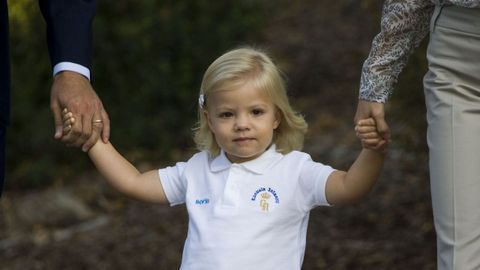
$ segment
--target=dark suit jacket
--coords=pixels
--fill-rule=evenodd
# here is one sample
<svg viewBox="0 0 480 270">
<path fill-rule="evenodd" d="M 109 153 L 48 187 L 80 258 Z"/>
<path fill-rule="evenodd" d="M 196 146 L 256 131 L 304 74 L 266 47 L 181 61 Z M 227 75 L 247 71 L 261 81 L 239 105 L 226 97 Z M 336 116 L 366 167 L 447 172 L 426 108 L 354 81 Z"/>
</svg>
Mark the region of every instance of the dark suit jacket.
<svg viewBox="0 0 480 270">
<path fill-rule="evenodd" d="M 59 62 L 73 62 L 84 66 L 90 69 L 91 65 L 91 25 L 96 9 L 96 0 L 39 0 L 40 9 L 45 19 L 47 26 L 47 34 L 48 46 L 52 67 Z M 0 126 L 7 126 L 9 119 L 9 99 L 10 77 L 9 52 L 8 45 L 8 25 L 7 0 L 0 0 L 0 96 Z"/>
<path fill-rule="evenodd" d="M 40 9 L 45 19 L 47 26 L 47 36 L 49 53 L 52 66 L 60 62 L 71 62 L 82 65 L 90 69 L 91 65 L 91 25 L 96 9 L 96 0 L 39 0 Z M 5 129 L 9 122 L 10 114 L 10 70 L 9 55 L 8 32 L 8 19 L 7 0 L 0 0 L 0 196 L 2 191 L 4 174 Z"/>
<path fill-rule="evenodd" d="M 90 69 L 91 65 L 91 25 L 96 9 L 96 0 L 39 0 L 40 8 L 47 24 L 47 35 L 48 45 L 52 66 L 60 62 L 71 62 L 82 65 Z"/>
<path fill-rule="evenodd" d="M 0 127 L 4 127 L 7 125 L 9 116 L 9 103 L 10 73 L 9 55 L 8 36 L 8 22 L 7 5 L 6 0 L 0 0 Z"/>
</svg>

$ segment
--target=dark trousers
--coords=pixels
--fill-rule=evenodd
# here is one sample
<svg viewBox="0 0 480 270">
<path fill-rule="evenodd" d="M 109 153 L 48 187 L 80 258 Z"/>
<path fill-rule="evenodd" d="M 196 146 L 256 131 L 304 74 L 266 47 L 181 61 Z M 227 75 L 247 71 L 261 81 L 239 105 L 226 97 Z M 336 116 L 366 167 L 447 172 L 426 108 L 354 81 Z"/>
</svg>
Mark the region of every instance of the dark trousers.
<svg viewBox="0 0 480 270">
<path fill-rule="evenodd" d="M 0 173 L 1 178 L 0 179 L 0 198 L 3 190 L 5 175 L 5 148 L 6 132 L 6 128 L 2 127 L 0 127 Z"/>
<path fill-rule="evenodd" d="M 8 32 L 8 13 L 6 0 L 0 0 L 0 198 L 2 193 L 5 180 L 5 153 L 6 133 L 6 129 L 9 122 L 10 114 L 10 66 L 9 55 Z"/>
</svg>

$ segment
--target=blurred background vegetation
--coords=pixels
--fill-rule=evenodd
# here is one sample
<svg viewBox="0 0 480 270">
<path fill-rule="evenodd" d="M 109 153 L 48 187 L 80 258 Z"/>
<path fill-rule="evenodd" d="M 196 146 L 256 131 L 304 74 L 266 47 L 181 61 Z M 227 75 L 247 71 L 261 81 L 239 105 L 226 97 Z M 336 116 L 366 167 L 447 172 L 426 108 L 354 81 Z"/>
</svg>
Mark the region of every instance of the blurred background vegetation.
<svg viewBox="0 0 480 270">
<path fill-rule="evenodd" d="M 327 0 L 244 0 L 234 1 L 178 0 L 174 1 L 132 0 L 100 1 L 94 23 L 93 84 L 110 116 L 112 127 L 111 140 L 124 155 L 141 168 L 153 168 L 184 160 L 195 151 L 191 129 L 195 123 L 198 92 L 203 73 L 210 63 L 225 51 L 245 44 L 267 49 L 286 75 L 289 94 L 295 107 L 304 114 L 310 126 L 305 148 L 314 159 L 342 169 L 351 164 L 360 147 L 353 133 L 352 122 L 356 107 L 361 66 L 369 52 L 372 38 L 378 33 L 382 1 L 368 0 L 331 1 Z M 153 206 L 132 202 L 99 185 L 103 183 L 84 153 L 77 149 L 67 148 L 53 139 L 54 127 L 49 105 L 50 88 L 52 77 L 45 39 L 44 23 L 35 0 L 9 0 L 12 73 L 12 119 L 8 135 L 7 164 L 7 191 L 0 208 L 0 262 L 8 269 L 171 269 L 178 268 L 186 227 L 185 209 Z M 425 112 L 422 85 L 422 79 L 426 66 L 424 42 L 411 58 L 400 78 L 388 107 L 387 120 L 392 130 L 393 139 L 380 183 L 366 201 L 353 207 L 322 208 L 312 211 L 304 269 L 434 269 L 434 232 L 431 217 L 425 136 Z M 92 215 L 55 223 L 51 221 L 63 203 L 52 189 L 80 198 L 93 215 L 94 229 L 66 236 L 66 232 L 79 231 L 77 224 L 91 223 Z M 38 207 L 49 204 L 45 198 L 58 199 L 57 208 Z M 22 214 L 25 208 L 37 211 Z"/>
<path fill-rule="evenodd" d="M 139 156 L 143 159 L 169 159 L 180 149 L 192 148 L 191 130 L 196 118 L 196 100 L 202 75 L 209 63 L 227 49 L 249 43 L 258 35 L 268 9 L 274 7 L 273 3 L 250 1 L 219 1 L 213 4 L 209 1 L 121 1 L 99 1 L 98 12 L 94 25 L 93 85 L 103 101 L 112 121 L 112 141 L 121 149 L 132 154 L 134 159 Z M 44 24 L 35 1 L 20 0 L 10 2 L 13 90 L 12 122 L 8 139 L 8 187 L 13 189 L 38 187 L 52 184 L 52 181 L 64 181 L 80 170 L 89 168 L 85 156 L 79 151 L 67 149 L 52 139 L 53 123 L 49 107 L 49 88 L 51 81 L 51 73 L 45 41 Z"/>
<path fill-rule="evenodd" d="M 342 114 L 352 118 L 356 101 L 360 67 L 369 50 L 371 38 L 378 30 L 380 7 L 379 1 L 344 1 L 337 3 L 322 1 L 255 1 L 251 0 L 233 1 L 145 1 L 120 0 L 116 1 L 99 1 L 98 11 L 94 23 L 93 83 L 112 120 L 112 141 L 133 160 L 170 160 L 178 157 L 178 151 L 192 150 L 191 129 L 196 119 L 196 97 L 203 72 L 213 60 L 226 50 L 243 45 L 253 45 L 268 49 L 287 75 L 290 93 L 302 111 L 307 111 L 307 119 L 320 112 L 308 113 L 311 108 L 321 108 L 322 113 Z M 8 189 L 34 188 L 66 181 L 79 171 L 91 168 L 85 155 L 75 149 L 67 149 L 53 139 L 53 119 L 49 107 L 49 89 L 51 82 L 51 70 L 46 47 L 44 25 L 36 1 L 18 0 L 9 2 L 11 26 L 12 82 L 12 122 L 8 136 Z M 421 116 L 423 108 L 421 78 L 425 65 L 423 50 L 419 50 L 404 73 L 392 104 L 393 112 L 389 117 L 398 118 L 402 128 L 410 126 L 411 117 L 402 118 L 405 114 L 395 114 L 396 107 L 401 111 L 407 106 Z M 422 123 L 413 123 L 422 131 Z"/>
</svg>

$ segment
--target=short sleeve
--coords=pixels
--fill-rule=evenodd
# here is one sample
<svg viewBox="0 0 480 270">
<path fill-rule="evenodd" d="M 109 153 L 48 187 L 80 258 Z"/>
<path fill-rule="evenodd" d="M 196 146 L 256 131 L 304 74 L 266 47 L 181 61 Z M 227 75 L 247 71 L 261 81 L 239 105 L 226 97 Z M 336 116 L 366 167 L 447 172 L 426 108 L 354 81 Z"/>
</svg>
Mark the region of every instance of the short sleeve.
<svg viewBox="0 0 480 270">
<path fill-rule="evenodd" d="M 310 156 L 307 156 L 302 164 L 300 173 L 299 182 L 299 190 L 302 194 L 303 202 L 305 210 L 310 210 L 317 206 L 330 206 L 326 198 L 326 186 L 327 180 L 329 176 L 335 169 L 327 165 L 317 162 L 313 161 Z"/>
<path fill-rule="evenodd" d="M 179 204 L 185 203 L 185 199 L 187 184 L 186 179 L 184 175 L 185 168 L 187 163 L 183 162 L 179 162 L 174 166 L 172 166 L 161 169 L 158 171 L 161 183 L 167 198 L 171 206 Z"/>
</svg>

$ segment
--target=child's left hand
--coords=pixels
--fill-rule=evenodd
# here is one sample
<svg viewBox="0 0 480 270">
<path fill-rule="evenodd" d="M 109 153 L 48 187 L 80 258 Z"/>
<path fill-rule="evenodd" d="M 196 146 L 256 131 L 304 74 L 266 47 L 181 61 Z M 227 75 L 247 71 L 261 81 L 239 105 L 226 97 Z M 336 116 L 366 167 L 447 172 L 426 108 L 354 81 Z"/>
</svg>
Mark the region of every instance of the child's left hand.
<svg viewBox="0 0 480 270">
<path fill-rule="evenodd" d="M 377 127 L 374 118 L 363 119 L 358 121 L 355 127 L 356 135 L 361 140 L 362 148 L 373 150 L 382 153 L 386 152 L 389 142 L 382 137 L 377 130 Z"/>
</svg>

